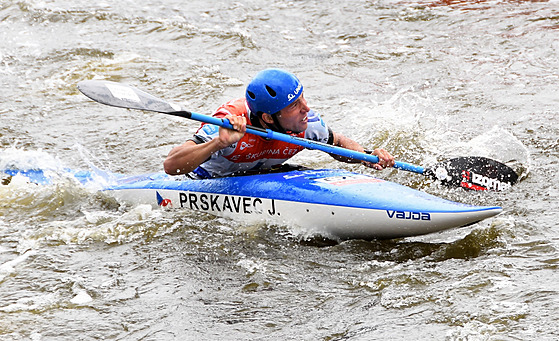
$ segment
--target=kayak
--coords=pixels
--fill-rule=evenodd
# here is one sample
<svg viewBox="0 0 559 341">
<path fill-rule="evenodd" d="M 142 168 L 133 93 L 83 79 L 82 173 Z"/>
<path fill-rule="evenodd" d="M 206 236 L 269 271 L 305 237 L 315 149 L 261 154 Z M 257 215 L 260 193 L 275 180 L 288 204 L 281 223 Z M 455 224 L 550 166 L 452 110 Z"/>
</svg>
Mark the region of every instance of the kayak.
<svg viewBox="0 0 559 341">
<path fill-rule="evenodd" d="M 197 211 L 249 223 L 266 223 L 302 227 L 307 231 L 327 237 L 343 239 L 384 239 L 417 236 L 469 225 L 501 213 L 503 208 L 496 206 L 476 206 L 451 201 L 395 183 L 364 174 L 337 169 L 296 169 L 267 173 L 244 175 L 210 179 L 189 179 L 184 176 L 172 176 L 162 173 L 157 173 L 129 176 L 114 174 L 104 174 L 106 181 L 100 190 L 130 205 L 146 204 L 171 209 Z M 8 175 L 20 174 L 39 184 L 50 183 L 47 173 L 40 170 L 3 170 Z M 95 180 L 97 172 L 77 171 L 71 173 L 76 180 L 85 185 Z"/>
</svg>

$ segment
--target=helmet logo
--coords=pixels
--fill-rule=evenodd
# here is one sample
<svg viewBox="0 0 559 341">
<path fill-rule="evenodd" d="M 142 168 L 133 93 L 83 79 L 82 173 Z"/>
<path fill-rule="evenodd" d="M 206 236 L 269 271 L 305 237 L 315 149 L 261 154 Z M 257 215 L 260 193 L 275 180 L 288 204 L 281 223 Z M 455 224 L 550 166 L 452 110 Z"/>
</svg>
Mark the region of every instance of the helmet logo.
<svg viewBox="0 0 559 341">
<path fill-rule="evenodd" d="M 302 87 L 302 85 L 300 82 L 297 87 L 294 91 L 293 93 L 288 94 L 287 98 L 289 102 L 290 101 L 293 100 L 299 93 Z"/>
</svg>

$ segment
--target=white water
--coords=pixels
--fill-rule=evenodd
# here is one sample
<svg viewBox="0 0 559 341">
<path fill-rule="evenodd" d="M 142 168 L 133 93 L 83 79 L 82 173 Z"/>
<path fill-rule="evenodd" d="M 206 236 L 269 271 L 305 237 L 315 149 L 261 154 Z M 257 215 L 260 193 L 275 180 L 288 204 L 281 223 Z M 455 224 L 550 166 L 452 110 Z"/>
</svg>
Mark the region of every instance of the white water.
<svg viewBox="0 0 559 341">
<path fill-rule="evenodd" d="M 9 340 L 112 339 L 137 340 L 213 339 L 316 339 L 557 340 L 557 221 L 559 188 L 556 184 L 558 155 L 557 86 L 559 80 L 558 1 L 291 1 L 191 2 L 163 1 L 5 1 L 0 5 L 0 167 L 46 168 L 57 179 L 52 185 L 36 186 L 16 177 L 0 188 L 0 338 Z M 240 96 L 251 76 L 270 65 L 290 69 L 302 79 L 308 101 L 335 130 L 352 137 L 370 149 L 382 145 L 400 160 L 423 165 L 455 156 L 481 155 L 507 162 L 523 175 L 522 181 L 506 193 L 474 193 L 447 189 L 409 172 L 386 170 L 375 175 L 458 201 L 503 206 L 501 216 L 464 228 L 433 235 L 393 241 L 351 241 L 338 243 L 283 226 L 253 226 L 203 215 L 124 206 L 90 187 L 79 186 L 65 175 L 65 168 L 97 170 L 98 181 L 111 181 L 106 172 L 133 174 L 158 171 L 167 152 L 194 133 L 199 124 L 168 116 L 108 107 L 88 100 L 76 90 L 77 81 L 100 78 L 131 84 L 197 112 L 212 112 L 221 102 Z M 322 152 L 304 151 L 292 161 L 314 167 L 339 167 L 366 172 L 371 170 L 338 163 Z"/>
</svg>

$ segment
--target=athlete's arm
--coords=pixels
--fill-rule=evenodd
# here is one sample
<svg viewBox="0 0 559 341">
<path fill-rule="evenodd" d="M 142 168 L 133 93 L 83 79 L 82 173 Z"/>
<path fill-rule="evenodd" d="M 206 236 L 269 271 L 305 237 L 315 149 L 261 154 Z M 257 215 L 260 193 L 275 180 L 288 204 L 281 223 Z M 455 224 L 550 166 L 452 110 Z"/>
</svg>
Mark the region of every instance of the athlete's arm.
<svg viewBox="0 0 559 341">
<path fill-rule="evenodd" d="M 392 167 L 395 161 L 392 155 L 384 149 L 378 148 L 371 153 L 379 158 L 379 163 L 373 164 L 373 163 L 350 158 L 342 156 L 331 154 L 330 155 L 337 160 L 348 163 L 358 163 L 360 162 L 366 166 L 380 170 L 387 167 Z M 353 140 L 339 133 L 333 132 L 333 138 L 332 145 L 360 152 L 364 152 L 364 148 L 360 144 Z"/>
<path fill-rule="evenodd" d="M 195 169 L 204 162 L 210 158 L 212 154 L 237 142 L 242 138 L 246 131 L 246 118 L 242 116 L 227 116 L 228 120 L 235 130 L 232 130 L 221 127 L 219 129 L 219 136 L 205 143 L 198 144 L 190 140 L 179 146 L 173 148 L 169 153 L 164 162 L 164 171 L 168 174 L 172 175 L 187 174 Z"/>
</svg>

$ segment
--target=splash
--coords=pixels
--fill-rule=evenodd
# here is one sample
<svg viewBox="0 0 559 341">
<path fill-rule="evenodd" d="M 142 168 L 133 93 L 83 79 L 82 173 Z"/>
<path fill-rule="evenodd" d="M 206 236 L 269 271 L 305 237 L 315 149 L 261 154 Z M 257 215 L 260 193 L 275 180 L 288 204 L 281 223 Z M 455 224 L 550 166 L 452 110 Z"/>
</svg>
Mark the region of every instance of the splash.
<svg viewBox="0 0 559 341">
<path fill-rule="evenodd" d="M 159 210 L 154 210 L 151 205 L 141 205 L 130 207 L 120 202 L 109 194 L 98 190 L 112 186 L 118 175 L 105 170 L 101 163 L 82 146 L 74 146 L 90 169 L 81 171 L 69 169 L 60 159 L 40 150 L 25 151 L 15 147 L 0 151 L 0 174 L 2 178 L 0 189 L 0 216 L 7 227 L 3 232 L 18 239 L 17 249 L 21 255 L 30 250 L 38 250 L 46 245 L 67 244 L 86 244 L 92 242 L 116 243 L 120 244 L 139 239 L 149 239 L 169 232 L 175 229 L 174 221 L 168 222 Z M 8 263 L 0 269 L 0 281 L 11 273 Z M 28 221 L 24 224 L 16 224 L 23 215 Z"/>
<path fill-rule="evenodd" d="M 2 264 L 0 264 L 0 283 L 2 283 L 6 277 L 11 275 L 15 273 L 16 271 L 16 267 L 20 264 L 24 262 L 31 256 L 35 255 L 36 253 L 35 251 L 31 250 L 27 251 L 13 259 Z"/>
<path fill-rule="evenodd" d="M 495 125 L 491 130 L 485 132 L 477 136 L 466 142 L 451 143 L 447 145 L 441 151 L 446 155 L 477 156 L 481 156 L 497 160 L 508 165 L 509 167 L 513 168 L 520 177 L 525 177 L 529 172 L 531 165 L 530 158 L 530 154 L 527 148 L 522 142 L 506 129 Z"/>
<path fill-rule="evenodd" d="M 61 160 L 44 151 L 41 149 L 28 151 L 18 148 L 16 144 L 6 149 L 0 150 L 0 170 L 11 169 L 34 170 L 38 169 L 58 171 L 63 169 Z"/>
<path fill-rule="evenodd" d="M 23 182 L 16 179 L 25 178 L 27 182 L 44 185 L 49 184 L 57 184 L 68 182 L 80 183 L 87 189 L 91 191 L 96 191 L 114 184 L 117 176 L 110 172 L 106 171 L 99 167 L 91 160 L 93 157 L 87 153 L 83 147 L 75 147 L 80 153 L 84 162 L 89 165 L 90 171 L 79 171 L 70 169 L 59 158 L 48 153 L 40 149 L 36 150 L 24 150 L 13 146 L 0 152 L 0 172 L 13 176 L 13 178 L 3 178 L 2 183 L 6 185 L 15 179 L 20 186 Z"/>
</svg>

